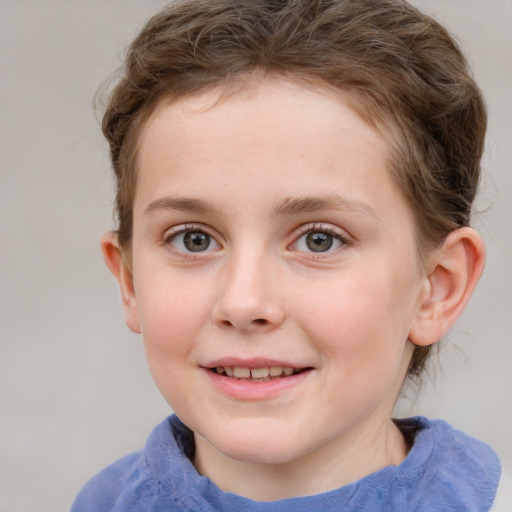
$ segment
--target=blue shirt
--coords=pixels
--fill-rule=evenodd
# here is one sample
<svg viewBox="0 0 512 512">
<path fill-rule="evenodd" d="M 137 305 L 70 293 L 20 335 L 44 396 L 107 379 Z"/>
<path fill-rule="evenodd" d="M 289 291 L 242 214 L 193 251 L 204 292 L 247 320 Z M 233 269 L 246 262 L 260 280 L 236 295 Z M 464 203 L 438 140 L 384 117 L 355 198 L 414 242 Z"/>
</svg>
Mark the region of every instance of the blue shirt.
<svg viewBox="0 0 512 512">
<path fill-rule="evenodd" d="M 156 427 L 151 433 L 143 450 L 124 457 L 102 471 L 86 484 L 75 500 L 71 512 L 167 512 L 179 511 L 200 512 L 278 512 L 282 511 L 305 512 L 323 511 L 366 512 L 390 511 L 417 512 L 484 512 L 489 510 L 494 499 L 501 471 L 499 459 L 488 446 L 451 427 L 443 421 L 433 421 L 420 417 L 397 421 L 398 428 L 413 445 L 406 459 L 399 466 L 388 466 L 355 482 L 332 491 L 316 495 L 268 502 L 258 502 L 222 491 L 207 478 L 199 475 L 192 463 L 194 444 L 192 432 L 175 416 L 171 416 Z"/>
</svg>

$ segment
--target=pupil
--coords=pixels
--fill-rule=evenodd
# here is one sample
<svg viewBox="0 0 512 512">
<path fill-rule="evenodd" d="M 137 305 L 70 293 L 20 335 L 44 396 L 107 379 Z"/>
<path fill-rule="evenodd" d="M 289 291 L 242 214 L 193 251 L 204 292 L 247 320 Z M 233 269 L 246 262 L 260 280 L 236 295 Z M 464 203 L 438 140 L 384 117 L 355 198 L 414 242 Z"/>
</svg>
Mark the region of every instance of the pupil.
<svg viewBox="0 0 512 512">
<path fill-rule="evenodd" d="M 332 247 L 333 243 L 333 236 L 327 233 L 317 232 L 312 232 L 307 235 L 306 240 L 307 245 L 310 250 L 316 252 L 323 252 L 328 250 Z"/>
<path fill-rule="evenodd" d="M 194 252 L 198 252 L 206 250 L 210 244 L 210 236 L 205 233 L 199 232 L 187 232 L 184 237 L 183 241 L 185 246 L 189 251 Z"/>
</svg>

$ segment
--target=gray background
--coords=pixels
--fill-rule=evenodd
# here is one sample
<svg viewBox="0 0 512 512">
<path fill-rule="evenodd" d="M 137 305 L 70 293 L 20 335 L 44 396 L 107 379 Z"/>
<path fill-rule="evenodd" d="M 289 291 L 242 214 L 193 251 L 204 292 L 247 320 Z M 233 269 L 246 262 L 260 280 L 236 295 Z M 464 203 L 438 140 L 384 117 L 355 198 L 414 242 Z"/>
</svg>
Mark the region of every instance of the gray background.
<svg viewBox="0 0 512 512">
<path fill-rule="evenodd" d="M 119 65 L 123 50 L 143 21 L 165 2 L 158 0 L 0 0 L 0 164 L 1 168 L 0 207 L 0 512 L 51 511 L 66 510 L 82 483 L 103 466 L 132 450 L 140 448 L 152 426 L 169 413 L 146 371 L 141 341 L 124 326 L 116 285 L 102 262 L 98 241 L 101 233 L 111 227 L 112 188 L 107 153 L 91 103 L 98 85 Z M 468 54 L 489 103 L 490 127 L 484 164 L 486 169 L 476 224 L 488 246 L 488 262 L 484 276 L 466 312 L 448 337 L 435 373 L 418 398 L 399 402 L 398 414 L 419 413 L 444 419 L 491 444 L 508 464 L 512 464 L 512 375 L 511 310 L 512 299 L 511 246 L 512 204 L 511 151 L 512 93 L 511 42 L 512 0 L 424 0 L 415 2 L 450 26 Z"/>
</svg>

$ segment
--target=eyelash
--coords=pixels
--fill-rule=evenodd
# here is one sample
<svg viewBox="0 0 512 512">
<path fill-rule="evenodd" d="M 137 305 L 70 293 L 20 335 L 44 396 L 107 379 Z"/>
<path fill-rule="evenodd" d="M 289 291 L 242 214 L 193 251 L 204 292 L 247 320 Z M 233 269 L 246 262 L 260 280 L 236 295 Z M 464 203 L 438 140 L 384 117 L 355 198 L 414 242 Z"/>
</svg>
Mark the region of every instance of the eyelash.
<svg viewBox="0 0 512 512">
<path fill-rule="evenodd" d="M 301 238 L 310 233 L 321 233 L 329 235 L 340 242 L 341 246 L 330 251 L 330 249 L 324 252 L 314 252 L 298 251 L 306 253 L 309 259 L 318 260 L 331 256 L 347 249 L 351 244 L 351 242 L 346 234 L 344 234 L 338 230 L 333 228 L 331 225 L 322 223 L 314 223 L 312 224 L 308 224 L 300 227 L 294 241 L 287 247 L 290 247 L 297 244 Z"/>
<path fill-rule="evenodd" d="M 307 254 L 307 258 L 314 260 L 319 260 L 333 255 L 333 253 L 338 253 L 346 249 L 351 243 L 346 235 L 342 234 L 339 230 L 333 229 L 331 225 L 322 223 L 305 224 L 299 228 L 292 243 L 287 246 L 287 249 L 295 245 L 306 235 L 314 233 L 322 233 L 331 236 L 339 242 L 341 246 L 331 250 L 331 248 L 325 251 L 308 251 L 295 249 L 296 252 Z M 185 224 L 171 229 L 165 233 L 162 241 L 163 245 L 168 246 L 174 252 L 178 254 L 183 258 L 189 260 L 193 260 L 199 257 L 204 257 L 204 253 L 212 252 L 209 245 L 206 250 L 195 253 L 193 251 L 181 250 L 172 246 L 172 242 L 175 241 L 178 236 L 193 232 L 202 233 L 208 236 L 210 240 L 209 244 L 213 242 L 220 247 L 223 247 L 204 225 L 198 224 Z"/>
<path fill-rule="evenodd" d="M 201 256 L 201 254 L 211 252 L 211 250 L 199 251 L 195 253 L 192 251 L 181 250 L 172 246 L 172 242 L 175 241 L 178 236 L 193 232 L 202 233 L 208 236 L 210 240 L 210 245 L 212 241 L 218 246 L 222 247 L 215 237 L 209 231 L 204 225 L 192 224 L 185 224 L 171 229 L 166 232 L 163 237 L 162 244 L 169 247 L 173 252 L 179 255 L 186 260 L 193 260 Z"/>
</svg>

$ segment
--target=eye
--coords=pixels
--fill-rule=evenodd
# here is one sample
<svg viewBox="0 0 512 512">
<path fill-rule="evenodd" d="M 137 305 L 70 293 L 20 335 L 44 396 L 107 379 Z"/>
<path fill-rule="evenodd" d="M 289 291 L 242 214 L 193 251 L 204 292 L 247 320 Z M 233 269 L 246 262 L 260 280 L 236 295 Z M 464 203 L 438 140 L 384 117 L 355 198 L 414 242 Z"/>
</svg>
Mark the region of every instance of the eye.
<svg viewBox="0 0 512 512">
<path fill-rule="evenodd" d="M 172 247 L 180 252 L 189 253 L 196 253 L 203 252 L 220 247 L 214 238 L 206 232 L 196 229 L 190 229 L 177 232 L 172 234 L 167 238 L 166 243 L 170 244 Z"/>
<path fill-rule="evenodd" d="M 298 238 L 294 244 L 294 249 L 300 251 L 312 253 L 323 253 L 332 252 L 340 248 L 347 243 L 341 234 L 334 233 L 328 229 L 323 228 L 321 229 L 315 228 L 307 231 Z"/>
</svg>

